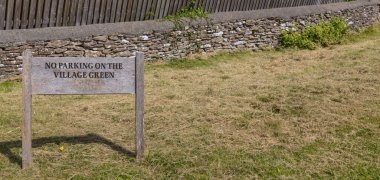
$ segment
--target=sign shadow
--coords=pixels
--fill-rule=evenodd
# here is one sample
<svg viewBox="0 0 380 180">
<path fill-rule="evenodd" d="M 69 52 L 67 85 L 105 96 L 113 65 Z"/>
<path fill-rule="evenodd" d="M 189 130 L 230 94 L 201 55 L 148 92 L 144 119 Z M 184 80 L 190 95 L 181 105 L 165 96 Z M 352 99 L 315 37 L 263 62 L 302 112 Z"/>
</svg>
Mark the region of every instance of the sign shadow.
<svg viewBox="0 0 380 180">
<path fill-rule="evenodd" d="M 71 144 L 88 144 L 93 143 L 102 144 L 106 145 L 113 150 L 121 154 L 123 154 L 129 157 L 135 157 L 136 155 L 135 153 L 97 134 L 90 133 L 86 135 L 80 136 L 62 136 L 44 137 L 32 140 L 33 144 L 33 148 L 41 147 L 47 144 L 53 143 L 58 144 L 64 143 Z M 0 142 L 0 153 L 7 157 L 11 163 L 14 163 L 22 166 L 22 157 L 18 154 L 16 154 L 10 149 L 15 148 L 21 148 L 22 144 L 22 140 L 15 140 L 17 141 L 12 141 Z"/>
</svg>

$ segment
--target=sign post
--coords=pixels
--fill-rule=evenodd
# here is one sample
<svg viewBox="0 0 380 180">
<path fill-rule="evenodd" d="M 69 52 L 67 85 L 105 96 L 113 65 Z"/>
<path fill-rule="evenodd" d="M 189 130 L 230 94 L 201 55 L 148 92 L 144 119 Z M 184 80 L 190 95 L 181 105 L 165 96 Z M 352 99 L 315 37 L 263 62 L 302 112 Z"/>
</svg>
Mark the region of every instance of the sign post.
<svg viewBox="0 0 380 180">
<path fill-rule="evenodd" d="M 31 50 L 26 50 L 23 54 L 23 92 L 22 99 L 23 103 L 22 134 L 22 168 L 26 169 L 32 166 L 32 130 L 31 126 L 32 116 L 32 95 L 67 95 L 74 94 L 78 95 L 97 94 L 135 94 L 136 135 L 135 140 L 136 159 L 142 159 L 144 151 L 144 57 L 143 53 L 136 53 L 135 58 L 88 58 L 82 57 L 78 58 L 68 57 L 32 57 Z"/>
<path fill-rule="evenodd" d="M 31 151 L 32 147 L 32 130 L 31 126 L 32 112 L 31 108 L 32 108 L 31 84 L 31 76 L 30 78 L 31 65 L 30 63 L 32 55 L 30 51 L 27 51 L 23 52 L 23 79 L 22 86 L 23 84 L 22 91 L 22 113 L 23 111 L 22 118 L 22 166 L 24 169 L 30 167 L 32 164 L 32 155 Z"/>
</svg>

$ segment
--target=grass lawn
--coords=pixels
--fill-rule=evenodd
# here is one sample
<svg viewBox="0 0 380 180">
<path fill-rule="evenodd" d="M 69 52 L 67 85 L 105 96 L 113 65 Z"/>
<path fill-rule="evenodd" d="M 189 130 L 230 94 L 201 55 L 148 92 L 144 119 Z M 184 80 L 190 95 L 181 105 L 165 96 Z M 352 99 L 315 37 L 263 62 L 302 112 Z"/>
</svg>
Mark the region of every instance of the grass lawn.
<svg viewBox="0 0 380 180">
<path fill-rule="evenodd" d="M 80 96 L 34 96 L 33 101 L 33 144 L 34 168 L 23 172 L 20 167 L 21 139 L 21 80 L 10 80 L 0 83 L 0 179 L 184 179 L 218 179 L 289 178 L 294 179 L 325 178 L 380 179 L 380 28 L 379 24 L 371 32 L 352 37 L 349 43 L 313 51 L 305 50 L 224 53 L 195 60 L 148 63 L 146 69 L 146 104 L 145 121 L 146 151 L 144 160 L 136 162 L 133 156 L 134 146 L 134 97 L 130 95 Z M 65 149 L 59 150 L 62 145 Z"/>
</svg>

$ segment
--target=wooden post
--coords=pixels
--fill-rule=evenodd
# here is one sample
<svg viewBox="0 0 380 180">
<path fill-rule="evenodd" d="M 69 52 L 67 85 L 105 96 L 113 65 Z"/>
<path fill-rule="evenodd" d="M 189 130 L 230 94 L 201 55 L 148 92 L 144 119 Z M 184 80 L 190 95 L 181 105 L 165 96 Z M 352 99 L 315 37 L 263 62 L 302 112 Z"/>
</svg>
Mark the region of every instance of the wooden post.
<svg viewBox="0 0 380 180">
<path fill-rule="evenodd" d="M 135 142 L 136 148 L 136 158 L 139 159 L 143 158 L 144 150 L 144 54 L 139 52 L 136 55 L 135 75 L 136 79 L 135 83 L 135 106 L 136 110 L 135 114 L 136 118 L 136 138 Z"/>
<path fill-rule="evenodd" d="M 22 114 L 23 112 L 22 119 L 22 168 L 25 169 L 31 167 L 32 163 L 32 137 L 31 120 L 32 116 L 31 112 L 32 108 L 31 103 L 32 105 L 31 84 L 31 64 L 32 52 L 29 50 L 27 50 L 23 52 L 23 78 L 22 83 L 23 81 L 22 94 Z"/>
</svg>

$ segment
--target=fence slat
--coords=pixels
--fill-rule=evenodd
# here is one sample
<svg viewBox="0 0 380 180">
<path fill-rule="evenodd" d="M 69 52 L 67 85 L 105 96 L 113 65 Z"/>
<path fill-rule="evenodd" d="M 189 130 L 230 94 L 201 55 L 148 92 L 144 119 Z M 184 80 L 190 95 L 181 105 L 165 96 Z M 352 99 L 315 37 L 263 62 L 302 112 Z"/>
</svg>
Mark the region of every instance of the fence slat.
<svg viewBox="0 0 380 180">
<path fill-rule="evenodd" d="M 28 24 L 29 7 L 29 0 L 24 0 L 22 6 L 22 11 L 21 16 L 22 14 L 21 21 L 21 29 L 26 29 Z M 1 30 L 1 26 L 0 24 L 0 28 Z M 0 18 L 1 20 L 1 16 Z"/>
<path fill-rule="evenodd" d="M 27 28 L 29 28 L 29 29 L 34 27 L 35 19 L 36 8 L 37 4 L 37 0 L 30 0 L 29 14 L 28 17 L 28 24 Z"/>
<path fill-rule="evenodd" d="M 251 10 L 251 6 L 253 1 L 252 0 L 248 0 L 246 4 L 246 10 Z"/>
<path fill-rule="evenodd" d="M 120 22 L 125 22 L 127 9 L 128 1 L 126 0 L 122 0 L 123 3 L 122 4 L 121 13 Z"/>
<path fill-rule="evenodd" d="M 220 9 L 222 1 L 223 0 L 216 0 L 216 6 L 214 12 L 219 12 L 221 8 Z"/>
<path fill-rule="evenodd" d="M 76 13 L 75 21 L 75 25 L 77 26 L 81 25 L 82 16 L 83 4 L 83 0 L 78 0 L 78 7 Z"/>
<path fill-rule="evenodd" d="M 0 0 L 0 30 L 4 30 L 5 28 L 6 11 L 6 0 Z"/>
<path fill-rule="evenodd" d="M 171 0 L 164 0 L 165 3 L 163 4 L 165 5 L 164 8 L 161 18 L 162 17 L 168 16 L 169 12 L 170 4 Z"/>
<path fill-rule="evenodd" d="M 42 20 L 43 10 L 44 0 L 38 0 L 37 9 L 36 15 L 35 26 L 36 28 L 40 28 L 42 24 Z"/>
<path fill-rule="evenodd" d="M 139 15 L 137 20 L 141 21 L 139 20 L 144 20 L 146 7 L 147 1 L 148 0 L 139 0 L 141 1 L 141 5 L 139 9 Z"/>
<path fill-rule="evenodd" d="M 124 0 L 118 0 L 117 2 L 116 9 L 115 22 L 120 22 L 121 16 L 121 12 L 122 4 Z"/>
<path fill-rule="evenodd" d="M 106 2 L 105 18 L 104 23 L 108 23 L 110 22 L 111 10 L 112 4 L 112 0 L 106 0 L 107 4 Z"/>
<path fill-rule="evenodd" d="M 147 9 L 149 10 L 147 19 L 150 20 L 155 18 L 156 12 L 159 10 L 156 8 L 160 8 L 156 6 L 158 6 L 158 0 L 151 0 L 151 3 L 149 8 Z"/>
<path fill-rule="evenodd" d="M 111 9 L 110 13 L 111 11 L 110 18 L 110 22 L 113 23 L 115 22 L 116 12 L 117 0 L 112 0 Z"/>
<path fill-rule="evenodd" d="M 208 9 L 210 1 L 211 0 L 204 0 L 203 3 L 202 8 L 203 6 L 204 11 L 207 11 L 208 13 Z"/>
<path fill-rule="evenodd" d="M 42 27 L 48 27 L 49 23 L 49 19 L 50 11 L 51 0 L 45 0 L 44 8 L 43 13 Z"/>
<path fill-rule="evenodd" d="M 88 13 L 87 24 L 93 24 L 94 9 L 95 7 L 95 0 L 90 0 L 89 8 Z"/>
<path fill-rule="evenodd" d="M 136 15 L 134 21 L 139 21 L 141 16 L 141 12 L 143 5 L 143 1 L 145 0 L 139 0 L 138 2 Z"/>
<path fill-rule="evenodd" d="M 211 0 L 210 7 L 209 8 L 209 12 L 214 13 L 216 12 L 217 8 L 217 1 L 219 0 Z"/>
<path fill-rule="evenodd" d="M 127 10 L 126 15 L 126 20 L 124 21 L 131 21 L 131 20 L 133 9 L 134 0 L 128 0 Z"/>
<path fill-rule="evenodd" d="M 167 16 L 168 15 L 173 15 L 175 2 L 177 0 L 169 0 L 168 5 L 169 3 L 169 8 Z"/>
<path fill-rule="evenodd" d="M 152 13 L 153 12 L 152 9 L 152 5 L 154 2 L 152 1 L 158 1 L 156 0 L 148 0 L 146 9 L 145 13 L 144 20 L 148 20 L 151 19 Z"/>
<path fill-rule="evenodd" d="M 160 16 L 160 12 L 162 11 L 161 7 L 162 8 L 161 6 L 162 0 L 156 0 L 157 2 L 155 8 L 155 13 L 153 17 L 153 19 L 158 19 Z"/>
<path fill-rule="evenodd" d="M 69 21 L 69 25 L 71 26 L 75 26 L 76 24 L 76 10 L 78 6 L 78 2 L 79 2 L 78 0 L 74 0 L 72 1 L 71 2 L 70 10 Z"/>
<path fill-rule="evenodd" d="M 237 2 L 238 6 L 238 9 L 236 10 L 241 11 L 243 10 L 244 2 L 246 0 L 239 0 L 241 1 Z"/>
<path fill-rule="evenodd" d="M 49 22 L 49 27 L 54 27 L 55 25 L 56 19 L 57 7 L 58 1 L 56 0 L 52 0 L 51 4 L 51 8 Z"/>
<path fill-rule="evenodd" d="M 58 3 L 57 9 L 57 13 L 56 26 L 62 26 L 63 12 L 64 4 L 64 0 L 59 0 Z"/>
<path fill-rule="evenodd" d="M 251 7 L 251 10 L 256 10 L 255 7 L 256 9 L 257 5 L 258 0 L 254 0 Z"/>
<path fill-rule="evenodd" d="M 14 7 L 14 11 L 13 24 L 13 29 L 18 29 L 20 28 L 21 20 L 21 12 L 22 8 L 21 6 L 22 4 L 22 0 L 16 0 Z"/>
<path fill-rule="evenodd" d="M 241 1 L 236 2 L 237 6 L 237 11 L 241 11 L 243 6 L 244 0 L 239 0 Z"/>
<path fill-rule="evenodd" d="M 72 0 L 65 0 L 63 15 L 63 20 L 62 25 L 65 26 L 69 25 L 70 13 L 70 5 Z"/>
<path fill-rule="evenodd" d="M 224 6 L 224 12 L 227 12 L 229 9 L 231 2 L 230 0 L 225 0 L 225 6 L 224 4 L 225 8 Z"/>
<path fill-rule="evenodd" d="M 88 12 L 89 4 L 89 0 L 84 0 L 83 8 L 81 9 L 83 9 L 82 14 L 81 25 L 85 25 L 87 24 Z"/>
<path fill-rule="evenodd" d="M 239 3 L 235 2 L 233 3 L 232 4 L 232 11 L 237 11 L 238 9 L 238 4 Z"/>
<path fill-rule="evenodd" d="M 100 6 L 101 0 L 96 0 L 95 3 L 93 16 L 93 20 L 92 23 L 94 24 L 98 24 L 100 12 Z"/>
<path fill-rule="evenodd" d="M 259 5 L 260 1 L 259 0 L 255 0 L 253 7 L 253 10 L 255 10 L 259 9 Z"/>
<path fill-rule="evenodd" d="M 100 11 L 99 17 L 99 21 L 97 22 L 101 23 L 104 23 L 105 18 L 105 14 L 107 2 L 106 0 L 101 0 Z"/>
<path fill-rule="evenodd" d="M 14 0 L 8 0 L 7 12 L 6 29 L 12 29 L 13 17 L 13 11 L 14 7 L 15 3 L 14 5 Z"/>
<path fill-rule="evenodd" d="M 227 0 L 226 6 L 225 9 L 226 12 L 230 10 L 231 4 L 232 2 L 229 0 Z"/>
<path fill-rule="evenodd" d="M 176 0 L 173 7 L 173 14 L 175 14 L 179 11 L 181 3 L 181 0 Z"/>
</svg>

